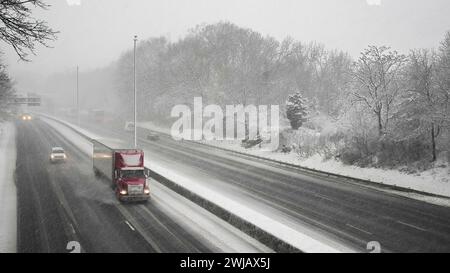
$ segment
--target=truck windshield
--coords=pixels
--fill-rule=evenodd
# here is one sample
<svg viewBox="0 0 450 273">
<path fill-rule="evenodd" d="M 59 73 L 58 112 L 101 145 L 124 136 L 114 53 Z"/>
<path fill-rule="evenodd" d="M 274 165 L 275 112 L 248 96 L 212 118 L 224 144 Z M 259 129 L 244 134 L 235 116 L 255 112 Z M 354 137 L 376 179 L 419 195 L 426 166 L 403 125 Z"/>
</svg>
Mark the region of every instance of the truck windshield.
<svg viewBox="0 0 450 273">
<path fill-rule="evenodd" d="M 124 170 L 120 173 L 122 178 L 145 178 L 144 170 Z"/>
</svg>

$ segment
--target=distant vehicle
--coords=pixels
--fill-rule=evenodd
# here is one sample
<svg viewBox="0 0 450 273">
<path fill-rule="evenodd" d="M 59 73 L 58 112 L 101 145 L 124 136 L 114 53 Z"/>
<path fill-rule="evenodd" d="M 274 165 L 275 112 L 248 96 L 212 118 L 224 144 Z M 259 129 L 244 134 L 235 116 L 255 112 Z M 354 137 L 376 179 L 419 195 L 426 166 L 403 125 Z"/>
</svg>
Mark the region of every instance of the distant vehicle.
<svg viewBox="0 0 450 273">
<path fill-rule="evenodd" d="M 127 122 L 126 121 L 124 130 L 128 132 L 134 132 L 134 122 Z"/>
<path fill-rule="evenodd" d="M 92 120 L 96 122 L 104 122 L 105 118 L 105 111 L 103 110 L 95 109 L 91 109 L 88 114 L 91 120 Z"/>
<path fill-rule="evenodd" d="M 58 162 L 65 162 L 67 158 L 67 157 L 63 148 L 59 147 L 53 147 L 51 151 L 50 157 L 50 161 L 53 163 Z"/>
<path fill-rule="evenodd" d="M 147 140 L 156 141 L 158 141 L 160 138 L 159 134 L 158 134 L 154 132 L 150 132 L 147 136 L 147 138 L 146 136 Z"/>
<path fill-rule="evenodd" d="M 96 175 L 105 177 L 111 182 L 119 201 L 147 201 L 150 196 L 150 192 L 147 181 L 147 175 L 145 174 L 144 161 L 144 152 L 139 149 L 113 148 L 102 143 L 96 140 L 93 140 L 93 168 Z"/>
<path fill-rule="evenodd" d="M 255 139 L 249 140 L 251 139 L 245 138 L 247 139 L 242 140 L 241 145 L 243 147 L 246 149 L 250 148 L 262 143 L 262 139 L 259 134 L 258 134 Z"/>
<path fill-rule="evenodd" d="M 32 116 L 29 114 L 22 114 L 20 118 L 21 120 L 26 121 L 32 120 Z"/>
</svg>

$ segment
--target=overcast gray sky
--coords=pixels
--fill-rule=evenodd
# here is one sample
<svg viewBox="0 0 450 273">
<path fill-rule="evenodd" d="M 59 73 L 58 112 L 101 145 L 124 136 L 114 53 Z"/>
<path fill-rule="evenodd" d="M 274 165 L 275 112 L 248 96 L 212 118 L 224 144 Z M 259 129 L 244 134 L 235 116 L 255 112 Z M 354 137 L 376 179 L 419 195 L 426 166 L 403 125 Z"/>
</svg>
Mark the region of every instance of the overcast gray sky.
<svg viewBox="0 0 450 273">
<path fill-rule="evenodd" d="M 344 50 L 355 56 L 369 44 L 387 44 L 398 50 L 406 53 L 411 48 L 427 48 L 436 47 L 443 38 L 445 31 L 450 30 L 450 0 L 444 0 L 46 0 L 52 6 L 50 10 L 37 12 L 36 17 L 46 19 L 51 27 L 60 31 L 58 40 L 53 43 L 53 48 L 39 48 L 31 63 L 17 62 L 17 56 L 3 44 L 4 60 L 8 63 L 11 75 L 19 81 L 19 87 L 24 85 L 24 81 L 31 83 L 36 79 L 41 79 L 54 72 L 73 70 L 77 63 L 84 70 L 103 66 L 116 59 L 124 51 L 132 47 L 133 43 L 132 38 L 135 33 L 142 39 L 163 35 L 174 41 L 186 34 L 189 29 L 200 23 L 214 23 L 220 21 L 229 21 L 243 27 L 249 27 L 264 34 L 273 36 L 281 40 L 288 35 L 297 40 L 308 42 L 313 40 L 323 43 L 329 48 L 336 48 Z"/>
</svg>

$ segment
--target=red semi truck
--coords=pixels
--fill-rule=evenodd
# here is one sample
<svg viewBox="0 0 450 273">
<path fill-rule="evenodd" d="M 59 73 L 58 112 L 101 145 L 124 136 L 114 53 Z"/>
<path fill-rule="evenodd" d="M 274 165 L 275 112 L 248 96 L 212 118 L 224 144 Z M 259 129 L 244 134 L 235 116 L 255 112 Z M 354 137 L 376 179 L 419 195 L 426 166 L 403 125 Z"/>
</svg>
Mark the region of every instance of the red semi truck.
<svg viewBox="0 0 450 273">
<path fill-rule="evenodd" d="M 147 177 L 144 166 L 144 152 L 139 149 L 126 149 L 113 147 L 112 144 L 107 145 L 93 139 L 93 168 L 96 175 L 105 177 L 111 182 L 117 197 L 121 201 L 148 201 L 150 192 L 147 182 Z"/>
</svg>

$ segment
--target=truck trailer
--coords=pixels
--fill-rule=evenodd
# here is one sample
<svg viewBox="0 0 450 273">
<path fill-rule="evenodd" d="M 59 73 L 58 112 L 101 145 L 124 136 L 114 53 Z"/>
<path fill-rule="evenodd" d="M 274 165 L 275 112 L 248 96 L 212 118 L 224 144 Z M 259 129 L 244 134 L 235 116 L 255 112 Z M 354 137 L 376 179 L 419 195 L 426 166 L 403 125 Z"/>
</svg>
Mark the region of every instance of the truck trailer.
<svg viewBox="0 0 450 273">
<path fill-rule="evenodd" d="M 118 148 L 121 146 L 108 143 L 107 145 L 97 140 L 93 140 L 93 168 L 96 175 L 104 177 L 110 181 L 117 197 L 121 201 L 147 201 L 150 196 L 150 192 L 147 180 L 148 177 L 144 167 L 144 152 L 139 149 L 134 149 Z"/>
</svg>

